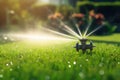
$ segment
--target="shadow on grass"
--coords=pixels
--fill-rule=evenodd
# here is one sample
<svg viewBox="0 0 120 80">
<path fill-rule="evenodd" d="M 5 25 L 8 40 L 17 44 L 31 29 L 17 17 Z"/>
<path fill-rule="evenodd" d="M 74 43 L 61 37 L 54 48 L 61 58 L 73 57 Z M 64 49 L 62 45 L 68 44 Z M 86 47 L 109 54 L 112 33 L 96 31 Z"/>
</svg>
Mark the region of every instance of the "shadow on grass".
<svg viewBox="0 0 120 80">
<path fill-rule="evenodd" d="M 94 42 L 99 43 L 103 43 L 115 45 L 120 46 L 120 42 L 112 41 L 100 40 L 91 40 Z"/>
<path fill-rule="evenodd" d="M 113 41 L 101 40 L 97 40 L 91 39 L 91 41 L 93 41 L 95 43 L 103 43 L 115 45 L 119 47 L 120 47 L 120 42 Z M 91 55 L 96 54 L 94 51 L 90 52 L 92 51 L 88 50 L 84 53 L 81 51 L 82 55 L 86 54 L 87 55 L 93 56 Z"/>
</svg>

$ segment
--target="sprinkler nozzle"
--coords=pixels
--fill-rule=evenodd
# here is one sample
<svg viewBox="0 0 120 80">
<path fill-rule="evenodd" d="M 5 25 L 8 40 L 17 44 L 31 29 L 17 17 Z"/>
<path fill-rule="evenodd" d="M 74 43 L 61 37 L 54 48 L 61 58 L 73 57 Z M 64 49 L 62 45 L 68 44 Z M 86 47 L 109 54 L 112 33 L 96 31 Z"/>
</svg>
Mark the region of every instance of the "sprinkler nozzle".
<svg viewBox="0 0 120 80">
<path fill-rule="evenodd" d="M 75 47 L 77 52 L 78 51 L 81 49 L 84 54 L 88 48 L 91 52 L 93 50 L 94 49 L 92 48 L 96 46 L 93 46 L 93 42 L 91 41 L 90 40 L 90 44 L 87 44 L 88 39 L 79 39 L 79 40 L 81 44 L 78 43 L 77 42 Z"/>
</svg>

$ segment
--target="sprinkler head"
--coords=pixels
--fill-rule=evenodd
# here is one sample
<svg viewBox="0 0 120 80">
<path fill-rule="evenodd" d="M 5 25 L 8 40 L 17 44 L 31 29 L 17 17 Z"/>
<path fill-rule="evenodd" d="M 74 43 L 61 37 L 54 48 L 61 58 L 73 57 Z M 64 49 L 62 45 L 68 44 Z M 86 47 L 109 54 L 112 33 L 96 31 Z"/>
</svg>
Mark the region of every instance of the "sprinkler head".
<svg viewBox="0 0 120 80">
<path fill-rule="evenodd" d="M 79 52 L 79 50 L 83 50 L 82 51 L 84 54 L 88 48 L 91 52 L 93 49 L 93 47 L 96 47 L 94 46 L 93 45 L 92 41 L 90 41 L 90 44 L 87 44 L 88 39 L 79 39 L 79 40 L 81 44 L 77 43 L 76 44 L 75 48 L 77 49 L 75 50 Z"/>
</svg>

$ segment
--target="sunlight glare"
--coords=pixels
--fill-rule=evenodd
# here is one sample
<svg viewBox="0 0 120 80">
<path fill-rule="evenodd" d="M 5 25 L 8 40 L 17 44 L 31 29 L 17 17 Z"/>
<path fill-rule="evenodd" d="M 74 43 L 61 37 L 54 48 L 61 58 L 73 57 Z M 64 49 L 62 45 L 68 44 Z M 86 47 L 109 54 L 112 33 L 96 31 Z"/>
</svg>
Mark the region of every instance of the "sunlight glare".
<svg viewBox="0 0 120 80">
<path fill-rule="evenodd" d="M 14 34 L 14 38 L 15 37 L 19 39 L 24 40 L 37 41 L 47 41 L 50 40 L 48 41 L 53 40 L 73 40 L 68 38 L 57 36 L 58 35 L 45 34 L 36 34 L 30 33 L 28 34 Z"/>
<path fill-rule="evenodd" d="M 38 2 L 43 3 L 49 3 L 49 0 L 38 0 Z"/>
</svg>

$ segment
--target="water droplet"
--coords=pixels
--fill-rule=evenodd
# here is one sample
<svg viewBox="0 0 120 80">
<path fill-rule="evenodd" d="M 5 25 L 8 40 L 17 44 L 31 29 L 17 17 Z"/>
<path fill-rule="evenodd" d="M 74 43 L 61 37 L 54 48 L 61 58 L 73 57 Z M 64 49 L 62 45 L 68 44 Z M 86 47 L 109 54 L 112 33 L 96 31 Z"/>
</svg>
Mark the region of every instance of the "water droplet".
<svg viewBox="0 0 120 80">
<path fill-rule="evenodd" d="M 69 68 L 71 68 L 71 65 L 68 65 Z"/>
<path fill-rule="evenodd" d="M 79 66 L 82 67 L 82 65 Z"/>
<path fill-rule="evenodd" d="M 86 77 L 85 76 L 84 73 L 80 72 L 79 75 L 82 79 Z"/>
<path fill-rule="evenodd" d="M 11 71 L 14 69 L 10 68 L 10 72 Z"/>
<path fill-rule="evenodd" d="M 8 62 L 6 65 L 7 66 L 9 66 Z"/>
<path fill-rule="evenodd" d="M 74 61 L 73 64 L 76 65 L 76 61 Z"/>
<path fill-rule="evenodd" d="M 13 65 L 13 62 L 11 60 L 10 64 Z"/>
<path fill-rule="evenodd" d="M 87 62 L 90 60 L 86 59 Z"/>
<path fill-rule="evenodd" d="M 9 11 L 10 14 L 14 14 L 15 13 L 14 10 Z"/>
<path fill-rule="evenodd" d="M 9 38 L 5 37 L 3 38 L 6 40 Z"/>
<path fill-rule="evenodd" d="M 70 61 L 68 61 L 68 64 L 70 64 Z"/>
<path fill-rule="evenodd" d="M 4 75 L 0 74 L 0 78 L 3 78 L 3 76 Z"/>
<path fill-rule="evenodd" d="M 120 62 L 117 63 L 120 64 Z"/>
<path fill-rule="evenodd" d="M 104 70 L 100 70 L 99 73 L 100 75 L 104 75 Z"/>
</svg>

